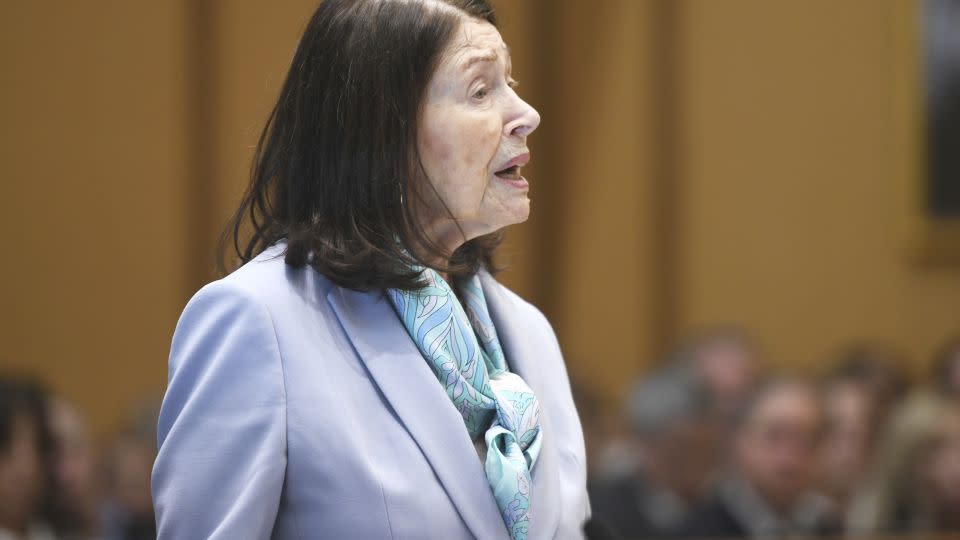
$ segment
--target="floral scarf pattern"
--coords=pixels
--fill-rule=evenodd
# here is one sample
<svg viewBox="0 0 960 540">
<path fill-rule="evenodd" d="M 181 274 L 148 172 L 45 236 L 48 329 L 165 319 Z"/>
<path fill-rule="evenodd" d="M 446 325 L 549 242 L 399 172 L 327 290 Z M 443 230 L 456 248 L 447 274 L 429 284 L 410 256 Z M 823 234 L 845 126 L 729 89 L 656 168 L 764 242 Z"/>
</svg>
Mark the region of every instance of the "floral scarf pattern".
<svg viewBox="0 0 960 540">
<path fill-rule="evenodd" d="M 429 364 L 462 418 L 472 440 L 484 435 L 487 451 L 484 469 L 495 499 L 512 540 L 526 540 L 530 518 L 531 472 L 539 454 L 542 437 L 539 420 L 540 406 L 532 389 L 517 375 L 508 371 L 505 356 L 488 310 L 478 275 L 459 282 L 465 305 L 460 303 L 449 284 L 434 269 L 424 268 L 421 274 L 427 285 L 417 291 L 388 290 L 387 294 L 408 332 Z"/>
</svg>

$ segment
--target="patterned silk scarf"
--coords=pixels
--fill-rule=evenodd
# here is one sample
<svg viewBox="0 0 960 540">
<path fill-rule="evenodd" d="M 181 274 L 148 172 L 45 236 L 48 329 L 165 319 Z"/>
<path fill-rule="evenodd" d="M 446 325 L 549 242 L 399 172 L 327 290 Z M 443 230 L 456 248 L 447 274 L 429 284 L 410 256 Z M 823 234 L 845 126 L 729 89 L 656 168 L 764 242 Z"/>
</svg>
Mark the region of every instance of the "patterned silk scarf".
<svg viewBox="0 0 960 540">
<path fill-rule="evenodd" d="M 542 438 L 539 421 L 540 407 L 532 390 L 518 375 L 507 371 L 505 356 L 500 344 L 477 275 L 461 282 L 461 290 L 466 305 L 462 306 L 449 284 L 434 270 L 427 268 L 421 273 L 427 285 L 418 291 L 387 290 L 388 295 L 403 323 L 459 412 L 472 439 L 484 433 L 487 447 L 485 473 L 504 521 L 513 540 L 526 540 L 530 518 L 531 470 L 538 457 Z"/>
</svg>

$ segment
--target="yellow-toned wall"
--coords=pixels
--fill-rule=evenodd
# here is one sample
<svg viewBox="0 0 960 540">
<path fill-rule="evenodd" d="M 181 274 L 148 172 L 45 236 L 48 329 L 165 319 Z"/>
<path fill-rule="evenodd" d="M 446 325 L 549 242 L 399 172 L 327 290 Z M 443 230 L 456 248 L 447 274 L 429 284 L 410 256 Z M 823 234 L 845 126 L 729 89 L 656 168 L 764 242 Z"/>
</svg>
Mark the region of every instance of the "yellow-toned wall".
<svg viewBox="0 0 960 540">
<path fill-rule="evenodd" d="M 757 333 L 779 365 L 810 371 L 823 366 L 828 352 L 854 338 L 883 338 L 905 347 L 918 368 L 939 340 L 960 329 L 960 274 L 957 266 L 928 266 L 911 259 L 909 232 L 917 173 L 910 85 L 904 83 L 914 45 L 896 35 L 914 3 L 901 0 L 770 2 L 759 0 L 501 0 L 497 5 L 523 95 L 540 110 L 544 122 L 531 140 L 532 218 L 510 231 L 502 251 L 503 281 L 542 308 L 555 326 L 576 382 L 611 408 L 632 377 L 654 363 L 671 342 L 701 325 L 734 321 Z M 213 276 L 215 238 L 245 186 L 252 149 L 315 2 L 304 0 L 277 3 L 206 1 L 151 2 L 16 3 L 1 18 L 0 153 L 5 168 L 0 186 L 0 225 L 8 238 L 0 272 L 0 368 L 30 369 L 88 411 L 99 433 L 116 427 L 132 403 L 163 391 L 170 335 L 186 298 Z"/>
<path fill-rule="evenodd" d="M 679 133 L 681 153 L 679 234 L 681 239 L 680 326 L 685 329 L 723 321 L 737 322 L 755 331 L 769 347 L 776 364 L 807 369 L 822 365 L 826 356 L 853 339 L 885 339 L 903 348 L 913 358 L 912 370 L 923 370 L 934 348 L 950 334 L 960 331 L 960 268 L 923 265 L 913 257 L 908 217 L 916 212 L 913 134 L 917 130 L 910 103 L 920 92 L 902 93 L 903 78 L 915 80 L 916 60 L 901 49 L 916 46 L 909 40 L 914 3 L 897 0 L 770 2 L 759 0 L 717 1 L 685 1 L 680 39 L 682 103 Z"/>
<path fill-rule="evenodd" d="M 130 406 L 162 391 L 166 375 L 165 357 L 176 319 L 187 296 L 185 249 L 188 239 L 187 221 L 185 71 L 184 7 L 177 2 L 15 2 L 5 4 L 0 23 L 0 163 L 0 229 L 4 238 L 0 263 L 0 370 L 31 371 L 87 411 L 99 432 L 116 425 Z"/>
</svg>

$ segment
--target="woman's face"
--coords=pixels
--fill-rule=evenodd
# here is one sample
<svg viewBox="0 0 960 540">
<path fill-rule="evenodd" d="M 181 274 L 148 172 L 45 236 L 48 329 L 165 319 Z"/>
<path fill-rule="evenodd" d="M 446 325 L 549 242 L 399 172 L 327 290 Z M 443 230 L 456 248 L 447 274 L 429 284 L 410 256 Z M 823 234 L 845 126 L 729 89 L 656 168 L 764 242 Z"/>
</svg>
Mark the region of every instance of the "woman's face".
<svg viewBox="0 0 960 540">
<path fill-rule="evenodd" d="M 821 486 L 832 495 L 842 498 L 849 496 L 860 483 L 869 459 L 873 405 L 870 392 L 864 385 L 851 382 L 836 382 L 829 387 L 823 400 L 826 424 L 822 441 L 819 450 L 819 468 Z"/>
<path fill-rule="evenodd" d="M 12 424 L 12 435 L 7 450 L 0 457 L 0 529 L 11 528 L 15 530 L 29 522 L 43 495 L 45 479 L 43 458 L 37 443 L 39 426 L 34 417 L 22 413 L 14 416 Z"/>
<path fill-rule="evenodd" d="M 452 252 L 465 241 L 526 220 L 529 214 L 528 183 L 519 170 L 530 158 L 526 138 L 539 125 L 540 117 L 535 109 L 518 97 L 514 89 L 509 52 L 496 28 L 487 22 L 465 17 L 449 46 L 443 52 L 437 69 L 427 88 L 418 133 L 418 152 L 432 188 L 423 189 L 426 207 L 421 209 L 425 229 L 432 239 Z"/>
</svg>

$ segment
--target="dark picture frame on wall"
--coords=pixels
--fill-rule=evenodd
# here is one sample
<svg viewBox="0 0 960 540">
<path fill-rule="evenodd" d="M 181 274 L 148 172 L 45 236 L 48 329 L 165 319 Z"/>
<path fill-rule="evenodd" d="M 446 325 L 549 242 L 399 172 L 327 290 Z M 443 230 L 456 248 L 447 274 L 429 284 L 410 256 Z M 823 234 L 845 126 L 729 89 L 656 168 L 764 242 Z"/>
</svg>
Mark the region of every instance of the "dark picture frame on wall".
<svg viewBox="0 0 960 540">
<path fill-rule="evenodd" d="M 924 157 L 926 165 L 925 184 L 925 211 L 933 219 L 960 220 L 960 0 L 923 0 L 922 29 L 923 43 L 921 68 L 923 73 L 924 113 L 926 148 Z"/>
<path fill-rule="evenodd" d="M 903 202 L 894 218 L 899 224 L 904 255 L 912 264 L 931 267 L 960 269 L 960 130 L 960 31 L 960 0 L 906 0 L 893 3 L 892 21 L 894 25 L 894 136 L 899 197 Z"/>
</svg>

